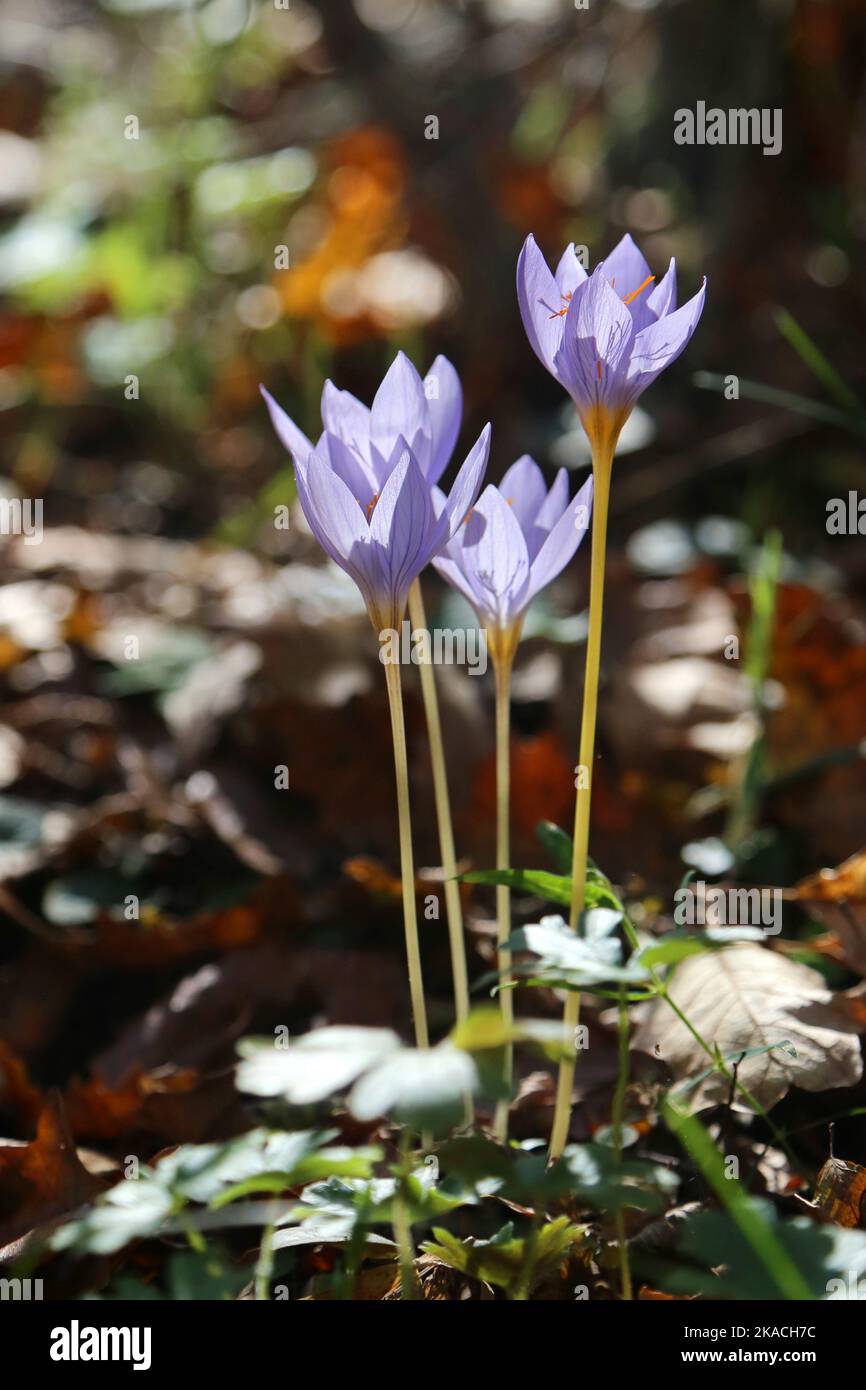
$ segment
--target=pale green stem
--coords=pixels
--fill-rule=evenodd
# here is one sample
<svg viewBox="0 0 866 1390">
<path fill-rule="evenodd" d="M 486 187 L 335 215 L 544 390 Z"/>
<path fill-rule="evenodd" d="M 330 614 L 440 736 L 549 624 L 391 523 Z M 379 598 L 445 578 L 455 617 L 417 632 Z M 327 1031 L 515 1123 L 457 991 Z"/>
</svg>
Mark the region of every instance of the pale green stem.
<svg viewBox="0 0 866 1390">
<path fill-rule="evenodd" d="M 592 773 L 594 754 L 600 662 L 607 520 L 613 448 L 612 444 L 604 449 L 593 447 L 594 498 L 593 503 L 589 619 L 575 814 L 570 925 L 576 930 L 584 908 L 589 831 Z M 551 1161 L 558 1160 L 564 1149 L 568 1134 L 576 1058 L 576 1048 L 560 1064 L 554 1117 L 549 1150 Z M 568 994 L 564 1012 L 565 1031 L 575 1038 L 580 1008 L 580 992 L 573 991 Z"/>
<path fill-rule="evenodd" d="M 398 1249 L 398 1259 L 400 1271 L 402 1297 L 404 1301 L 416 1300 L 418 1296 L 418 1288 L 414 1260 L 414 1250 L 406 1199 L 406 1177 L 410 1169 L 408 1133 L 405 1129 L 401 1133 L 399 1153 L 399 1169 L 397 1175 L 397 1183 L 392 1207 L 393 1215 L 392 1223 L 395 1241 Z"/>
<path fill-rule="evenodd" d="M 510 869 L 510 845 L 509 822 L 510 800 L 510 691 L 513 651 L 503 650 L 494 655 L 496 702 L 496 869 Z M 503 948 L 511 934 L 511 906 L 509 885 L 497 885 L 496 894 L 499 985 L 499 999 L 504 1024 L 509 1034 L 513 1028 L 513 998 L 510 977 L 511 953 Z M 494 1133 L 503 1141 L 507 1138 L 509 1099 L 503 1099 L 497 1104 L 494 1122 Z M 513 1074 L 513 1044 L 509 1041 L 505 1047 L 503 1078 L 505 1085 L 510 1088 Z"/>
<path fill-rule="evenodd" d="M 389 662 L 384 665 L 389 702 L 394 750 L 398 811 L 405 937 L 411 1002 L 417 1048 L 428 1048 L 429 1040 L 418 933 L 407 758 L 400 668 L 397 662 Z"/>
<path fill-rule="evenodd" d="M 258 1258 L 256 1263 L 254 1280 L 255 1300 L 260 1301 L 268 1301 L 270 1297 L 270 1282 L 273 1272 L 273 1245 L 275 1228 L 273 1224 L 268 1224 L 262 1231 Z"/>
<path fill-rule="evenodd" d="M 457 879 L 456 857 L 439 708 L 435 677 L 431 662 L 421 661 L 420 666 L 420 679 L 430 747 L 435 802 L 441 859 L 444 878 L 444 891 L 449 938 L 456 1019 L 459 1025 L 465 1020 L 469 1011 L 468 977 L 459 886 Z M 410 588 L 408 603 L 409 617 L 413 630 L 426 629 L 427 625 L 420 580 L 416 579 Z"/>
<path fill-rule="evenodd" d="M 622 1161 L 625 1100 L 629 1071 L 629 1023 L 624 986 L 620 986 L 618 1012 L 618 1075 L 612 1113 L 612 1126 L 614 1150 L 618 1162 Z M 616 1214 L 616 1229 L 622 1296 L 624 1300 L 632 1301 L 633 1293 L 623 1209 L 619 1207 Z"/>
</svg>

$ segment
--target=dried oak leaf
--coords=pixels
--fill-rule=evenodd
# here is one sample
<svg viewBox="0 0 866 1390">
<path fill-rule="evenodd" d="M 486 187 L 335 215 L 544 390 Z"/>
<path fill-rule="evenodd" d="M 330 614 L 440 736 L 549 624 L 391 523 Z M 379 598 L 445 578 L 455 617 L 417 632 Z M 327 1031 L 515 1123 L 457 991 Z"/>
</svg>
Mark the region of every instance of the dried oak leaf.
<svg viewBox="0 0 866 1390">
<path fill-rule="evenodd" d="M 71 1131 L 59 1096 L 52 1094 L 39 1117 L 35 1139 L 31 1143 L 0 1142 L 0 1245 L 12 1241 L 34 1228 L 48 1223 L 92 1198 L 107 1185 L 85 1168 L 76 1150 Z"/>
<path fill-rule="evenodd" d="M 761 946 L 745 943 L 684 961 L 676 970 L 669 990 L 674 1001 L 709 1045 L 716 1044 L 726 1058 L 753 1049 L 769 1049 L 743 1058 L 738 1069 L 738 1080 L 767 1108 L 773 1107 L 795 1085 L 812 1092 L 853 1085 L 860 1080 L 863 1069 L 857 1025 L 843 1001 L 827 989 L 819 973 Z M 663 1000 L 658 999 L 639 1028 L 633 1046 L 662 1057 L 677 1078 L 696 1077 L 707 1071 L 708 1058 L 691 1033 Z M 710 1071 L 688 1094 L 693 1111 L 726 1102 L 731 1083 L 716 1071 Z M 749 1107 L 739 1095 L 733 1108 L 748 1111 Z"/>
</svg>

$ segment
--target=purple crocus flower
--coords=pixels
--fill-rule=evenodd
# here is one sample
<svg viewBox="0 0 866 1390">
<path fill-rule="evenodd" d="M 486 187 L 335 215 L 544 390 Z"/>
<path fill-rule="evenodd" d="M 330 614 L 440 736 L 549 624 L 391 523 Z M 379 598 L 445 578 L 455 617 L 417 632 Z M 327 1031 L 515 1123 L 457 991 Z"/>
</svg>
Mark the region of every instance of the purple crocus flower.
<svg viewBox="0 0 866 1390">
<path fill-rule="evenodd" d="M 553 276 L 531 234 L 524 244 L 517 267 L 517 290 L 523 325 L 535 354 L 572 397 L 591 443 L 613 451 L 620 431 L 639 396 L 686 348 L 703 310 L 706 280 L 696 295 L 678 310 L 676 306 L 676 268 L 674 258 L 658 285 L 632 236 L 627 234 L 589 276 L 578 259 L 572 243 L 563 254 Z"/>
<path fill-rule="evenodd" d="M 510 659 L 518 642 L 525 612 L 534 596 L 560 573 L 574 554 L 589 526 L 594 484 L 591 475 L 569 504 L 566 470 L 561 468 L 548 492 L 540 467 L 526 454 L 510 466 L 498 488 L 489 484 L 457 533 L 433 563 L 438 572 L 470 602 L 486 629 L 493 659 Z"/>
<path fill-rule="evenodd" d="M 276 433 L 293 457 L 299 501 L 310 529 L 330 558 L 354 579 L 364 599 L 376 631 L 399 627 L 411 584 L 462 523 L 478 494 L 489 454 L 490 428 L 488 423 L 463 464 L 447 498 L 435 484 L 450 459 L 461 423 L 462 393 L 455 369 L 443 356 L 436 359 L 425 383 L 403 353 L 398 353 L 369 408 L 328 381 L 322 393 L 323 433 L 315 446 L 262 387 Z"/>
</svg>

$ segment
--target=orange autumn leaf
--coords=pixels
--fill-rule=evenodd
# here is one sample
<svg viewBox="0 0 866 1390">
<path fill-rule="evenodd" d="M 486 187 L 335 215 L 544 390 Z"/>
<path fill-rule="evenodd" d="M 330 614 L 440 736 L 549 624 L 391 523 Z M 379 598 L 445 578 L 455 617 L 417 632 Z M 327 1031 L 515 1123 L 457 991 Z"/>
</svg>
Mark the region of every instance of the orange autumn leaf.
<svg viewBox="0 0 866 1390">
<path fill-rule="evenodd" d="M 786 893 L 786 897 L 799 901 L 810 902 L 826 900 L 837 902 L 866 901 L 866 850 L 861 850 L 835 868 L 825 868 L 803 879 Z"/>
<path fill-rule="evenodd" d="M 151 1095 L 188 1093 L 194 1089 L 198 1081 L 198 1075 L 192 1068 L 166 1068 L 157 1073 L 134 1072 L 119 1088 L 112 1088 L 97 1074 L 84 1081 L 75 1076 L 70 1083 L 66 1095 L 66 1104 L 71 1126 L 77 1135 L 91 1139 L 111 1139 L 130 1131 L 139 1119 L 143 1108 Z"/>
<path fill-rule="evenodd" d="M 825 1162 L 818 1176 L 812 1202 L 804 1204 L 814 1209 L 823 1221 L 847 1228 L 866 1227 L 866 1168 L 852 1162 L 831 1157 Z"/>
<path fill-rule="evenodd" d="M 0 1039 L 0 1108 L 7 1109 L 20 1116 L 29 1123 L 34 1123 L 44 1104 L 43 1093 L 31 1081 L 26 1063 L 13 1050 L 6 1042 Z"/>
<path fill-rule="evenodd" d="M 40 1115 L 34 1140 L 28 1143 L 0 1143 L 0 1243 L 7 1243 L 30 1230 L 48 1223 L 89 1200 L 106 1185 L 84 1167 L 77 1153 L 66 1114 L 59 1096 L 52 1093 Z"/>
</svg>

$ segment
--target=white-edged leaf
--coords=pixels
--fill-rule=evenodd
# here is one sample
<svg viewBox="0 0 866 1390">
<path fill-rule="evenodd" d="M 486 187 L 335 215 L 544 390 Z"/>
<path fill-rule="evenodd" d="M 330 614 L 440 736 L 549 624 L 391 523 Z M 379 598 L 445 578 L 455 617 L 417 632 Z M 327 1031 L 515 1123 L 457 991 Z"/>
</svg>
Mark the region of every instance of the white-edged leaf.
<svg viewBox="0 0 866 1390">
<path fill-rule="evenodd" d="M 397 1035 L 390 1030 L 347 1026 L 334 1026 L 316 1030 L 303 1036 L 286 1048 L 265 1044 L 252 1050 L 248 1048 L 236 1071 L 236 1085 L 242 1092 L 267 1097 L 280 1096 L 295 1105 L 314 1103 L 346 1088 L 373 1065 L 390 1054 L 399 1052 L 402 1045 Z"/>
</svg>

